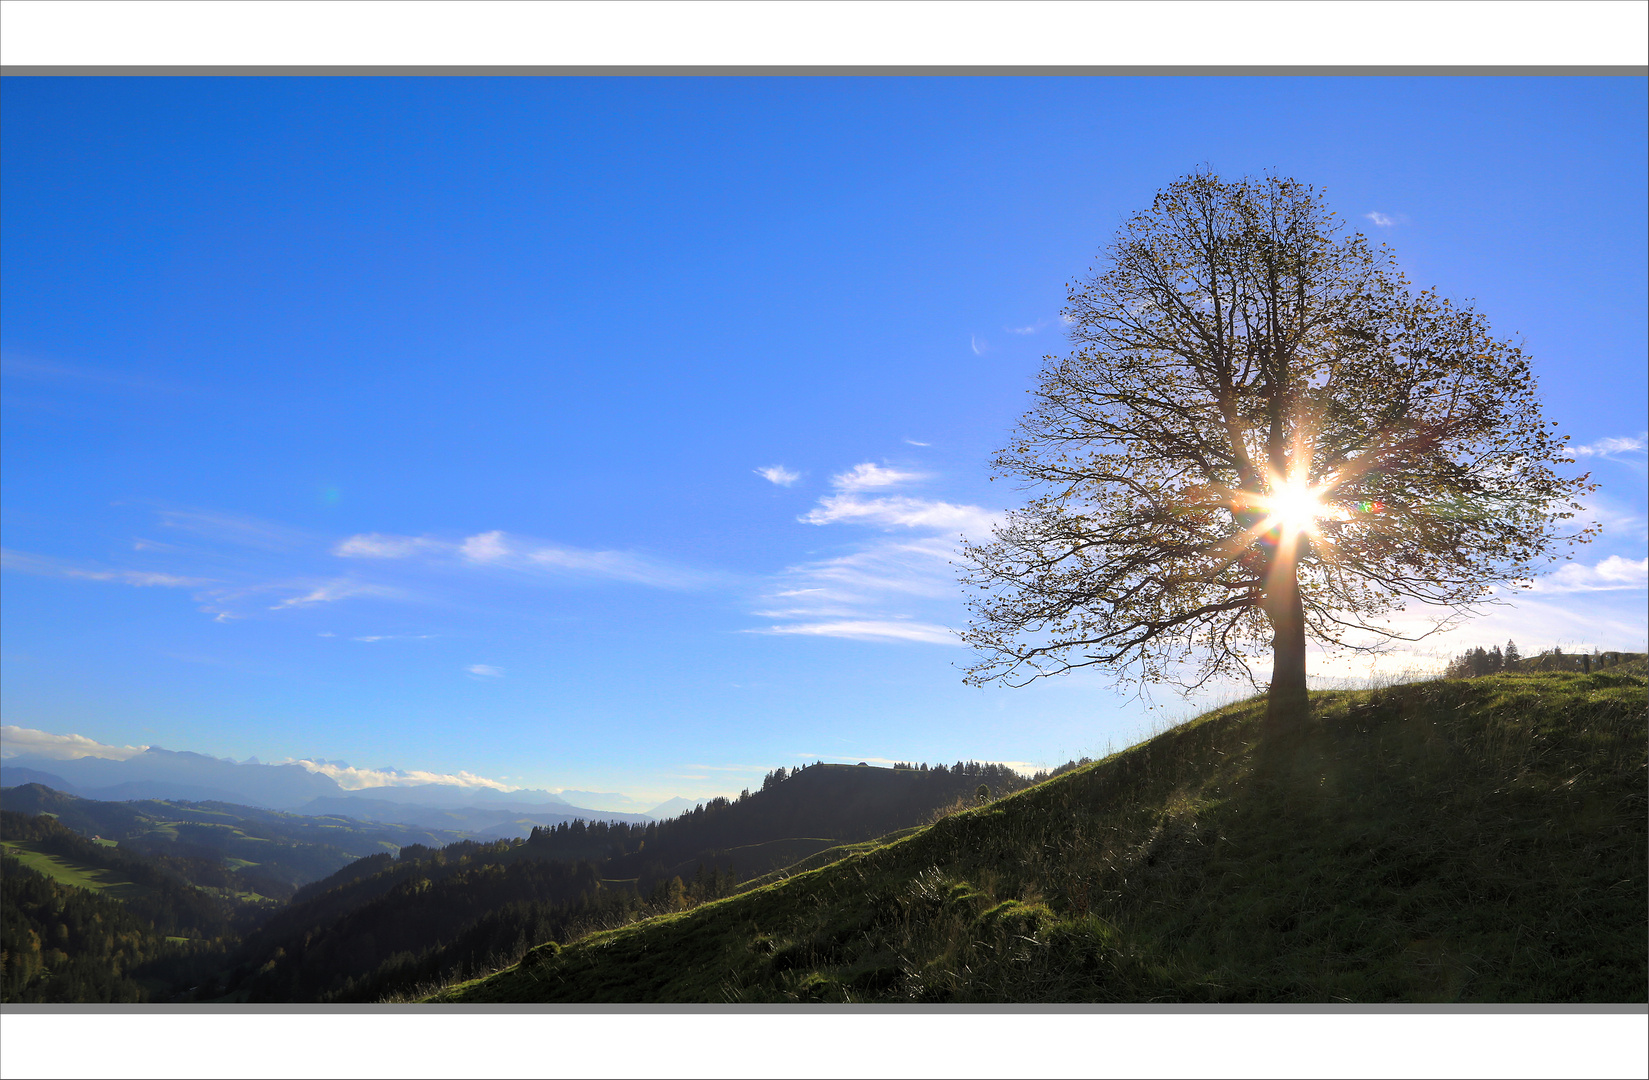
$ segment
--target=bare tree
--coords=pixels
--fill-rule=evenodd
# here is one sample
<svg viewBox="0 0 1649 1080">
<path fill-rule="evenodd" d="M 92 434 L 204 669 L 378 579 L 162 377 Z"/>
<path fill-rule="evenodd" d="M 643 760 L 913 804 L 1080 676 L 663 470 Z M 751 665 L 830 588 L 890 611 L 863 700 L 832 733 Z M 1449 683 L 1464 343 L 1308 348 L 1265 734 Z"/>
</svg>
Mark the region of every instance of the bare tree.
<svg viewBox="0 0 1649 1080">
<path fill-rule="evenodd" d="M 1336 647 L 1370 651 L 1402 636 L 1388 617 L 1410 602 L 1441 607 L 1431 633 L 1508 583 L 1527 583 L 1554 544 L 1590 540 L 1596 526 L 1563 534 L 1588 482 L 1559 476 L 1565 442 L 1542 417 L 1528 359 L 1518 347 L 1493 337 L 1482 315 L 1427 292 L 1412 293 L 1388 250 L 1345 232 L 1312 188 L 1288 178 L 1223 180 L 1206 173 L 1182 177 L 1121 228 L 1107 269 L 1071 286 L 1066 315 L 1075 352 L 1046 359 L 1032 408 L 995 462 L 996 475 L 1021 481 L 1035 496 L 994 531 L 993 541 L 967 546 L 963 580 L 973 618 L 963 636 L 980 653 L 967 681 L 1014 684 L 1097 664 L 1124 682 L 1197 686 L 1216 676 L 1247 677 L 1267 647 L 1274 653 L 1268 715 L 1278 721 L 1306 713 L 1306 638 Z"/>
</svg>

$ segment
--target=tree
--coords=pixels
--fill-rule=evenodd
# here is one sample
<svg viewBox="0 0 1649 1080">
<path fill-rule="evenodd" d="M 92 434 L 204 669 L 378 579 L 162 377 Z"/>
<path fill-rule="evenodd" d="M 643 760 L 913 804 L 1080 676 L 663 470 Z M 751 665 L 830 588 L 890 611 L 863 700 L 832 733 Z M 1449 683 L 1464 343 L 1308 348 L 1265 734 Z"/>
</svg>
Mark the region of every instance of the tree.
<svg viewBox="0 0 1649 1080">
<path fill-rule="evenodd" d="M 1527 582 L 1554 544 L 1591 539 L 1594 527 L 1563 535 L 1588 482 L 1559 476 L 1565 442 L 1542 417 L 1528 358 L 1517 346 L 1494 337 L 1481 313 L 1407 286 L 1389 250 L 1344 232 L 1315 190 L 1295 180 L 1269 177 L 1228 182 L 1203 172 L 1177 180 L 1121 227 L 1106 270 L 1071 285 L 1065 314 L 1075 351 L 1045 360 L 1032 407 L 994 466 L 1036 493 L 984 542 L 966 546 L 963 578 L 973 618 L 963 636 L 980 654 L 966 681 L 1016 684 L 1094 664 L 1126 684 L 1200 685 L 1217 676 L 1253 678 L 1250 665 L 1271 650 L 1268 716 L 1276 721 L 1305 715 L 1307 638 L 1334 648 L 1369 650 L 1436 631 L 1508 583 Z M 1411 602 L 1445 609 L 1429 631 L 1406 635 L 1389 618 Z"/>
</svg>

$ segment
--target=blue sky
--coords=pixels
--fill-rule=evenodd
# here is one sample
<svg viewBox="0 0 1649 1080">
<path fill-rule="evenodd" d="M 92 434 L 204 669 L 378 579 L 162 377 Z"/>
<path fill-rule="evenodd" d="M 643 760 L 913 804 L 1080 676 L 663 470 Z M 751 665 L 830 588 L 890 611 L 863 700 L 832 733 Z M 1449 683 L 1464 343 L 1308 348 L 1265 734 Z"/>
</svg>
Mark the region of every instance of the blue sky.
<svg viewBox="0 0 1649 1080">
<path fill-rule="evenodd" d="M 1340 78 L 6 79 L 0 151 L 4 590 L 0 692 L 7 724 L 99 740 L 270 760 L 311 757 L 652 797 L 736 792 L 776 765 L 814 759 L 1044 762 L 1097 752 L 1196 706 L 1161 694 L 1156 715 L 1083 675 L 1017 690 L 962 687 L 968 655 L 945 631 L 965 619 L 948 561 L 957 531 L 977 533 L 1020 495 L 988 480 L 987 461 L 1021 411 L 1042 355 L 1059 352 L 1064 283 L 1089 271 L 1121 219 L 1184 171 L 1279 172 L 1319 185 L 1350 226 L 1391 243 L 1415 285 L 1471 300 L 1534 356 L 1549 416 L 1589 452 L 1604 536 L 1531 594 L 1387 666 L 1420 666 L 1472 644 L 1645 648 L 1645 82 L 1640 78 Z"/>
</svg>

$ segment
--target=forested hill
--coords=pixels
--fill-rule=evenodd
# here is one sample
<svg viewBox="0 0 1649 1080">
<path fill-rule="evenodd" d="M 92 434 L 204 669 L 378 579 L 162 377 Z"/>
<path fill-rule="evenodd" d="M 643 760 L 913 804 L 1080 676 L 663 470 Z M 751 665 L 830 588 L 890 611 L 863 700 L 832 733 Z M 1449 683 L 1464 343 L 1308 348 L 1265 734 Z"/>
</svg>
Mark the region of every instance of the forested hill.
<svg viewBox="0 0 1649 1080">
<path fill-rule="evenodd" d="M 1001 765 L 960 761 L 953 766 L 900 765 L 893 768 L 818 764 L 770 773 L 759 790 L 736 799 L 714 798 L 675 818 L 650 825 L 563 825 L 534 831 L 527 843 L 532 850 L 550 858 L 605 858 L 608 877 L 639 879 L 646 884 L 693 868 L 685 863 L 708 859 L 746 877 L 775 868 L 770 858 L 752 849 L 779 840 L 811 838 L 831 844 L 864 840 L 926 821 L 936 810 L 960 803 L 972 805 L 984 785 L 988 798 L 1021 789 L 1033 781 Z"/>
<path fill-rule="evenodd" d="M 527 839 L 406 846 L 399 853 L 368 857 L 299 890 L 293 902 L 247 938 L 210 994 L 227 1001 L 371 1001 L 508 963 L 545 938 L 565 939 L 662 911 L 674 911 L 736 891 L 741 883 L 842 845 L 925 823 L 976 801 L 1025 787 L 1031 779 L 998 765 L 960 762 L 953 766 L 885 768 L 827 765 L 774 770 L 757 791 L 709 801 L 673 819 L 646 825 L 581 821 L 538 829 Z"/>
</svg>

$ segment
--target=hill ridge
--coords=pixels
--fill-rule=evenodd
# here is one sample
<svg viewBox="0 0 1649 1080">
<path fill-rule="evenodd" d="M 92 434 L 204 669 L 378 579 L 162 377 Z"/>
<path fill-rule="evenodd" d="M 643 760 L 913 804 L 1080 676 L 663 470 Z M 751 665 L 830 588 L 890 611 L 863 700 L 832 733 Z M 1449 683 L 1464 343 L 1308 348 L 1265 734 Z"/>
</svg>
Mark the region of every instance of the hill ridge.
<svg viewBox="0 0 1649 1080">
<path fill-rule="evenodd" d="M 476 1002 L 997 1001 L 1645 1001 L 1649 930 L 1645 926 L 1645 680 L 1610 674 L 1510 675 L 1313 695 L 1313 723 L 1262 736 L 1263 703 L 1249 701 L 1204 715 L 1103 761 L 817 869 L 685 912 L 594 934 L 564 948 L 547 942 L 498 974 L 453 986 L 431 1000 Z"/>
</svg>

